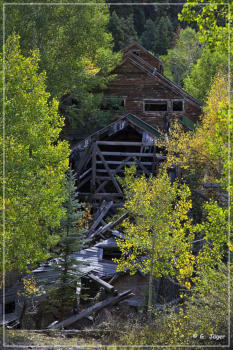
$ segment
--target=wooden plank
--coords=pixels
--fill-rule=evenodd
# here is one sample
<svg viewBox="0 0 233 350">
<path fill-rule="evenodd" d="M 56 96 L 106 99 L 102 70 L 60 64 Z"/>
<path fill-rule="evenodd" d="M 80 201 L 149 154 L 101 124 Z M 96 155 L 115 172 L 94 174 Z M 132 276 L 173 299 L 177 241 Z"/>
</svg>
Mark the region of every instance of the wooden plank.
<svg viewBox="0 0 233 350">
<path fill-rule="evenodd" d="M 113 224 L 112 222 L 111 222 L 107 224 L 103 227 L 99 229 L 95 232 L 90 235 L 91 240 L 92 239 L 97 236 L 100 235 L 102 236 L 102 234 L 111 229 Z"/>
<path fill-rule="evenodd" d="M 95 221 L 99 216 L 102 211 L 106 206 L 106 203 L 108 203 L 104 200 L 102 201 L 100 206 L 98 206 L 98 210 L 96 212 L 93 217 L 93 220 L 91 221 L 95 222 Z"/>
<path fill-rule="evenodd" d="M 92 171 L 92 168 L 90 168 L 87 170 L 79 176 L 79 180 L 80 180 L 86 176 L 88 174 L 90 174 L 88 173 Z"/>
<path fill-rule="evenodd" d="M 123 198 L 123 193 L 119 194 L 121 193 L 95 193 L 95 194 L 84 192 L 79 192 L 79 196 L 82 197 L 87 196 L 85 197 L 90 197 L 92 199 L 99 199 L 108 198 L 106 197 L 111 198 Z"/>
<path fill-rule="evenodd" d="M 137 162 L 133 161 L 125 161 L 127 160 L 119 161 L 110 161 L 106 160 L 106 163 L 109 165 L 119 165 L 123 163 L 126 165 L 133 165 Z M 144 165 L 152 165 L 153 162 L 140 162 Z M 102 161 L 97 161 L 96 164 L 103 164 Z"/>
<path fill-rule="evenodd" d="M 114 222 L 113 223 L 111 227 L 112 228 L 113 228 L 119 224 L 128 216 L 128 212 L 127 212 L 122 215 Z"/>
<path fill-rule="evenodd" d="M 141 157 L 154 157 L 154 153 L 142 153 L 120 152 L 109 152 L 105 151 L 101 153 L 103 156 L 107 155 L 116 156 L 120 156 Z M 161 154 L 156 154 L 156 156 L 157 158 L 162 160 L 166 159 L 166 156 L 160 155 Z"/>
<path fill-rule="evenodd" d="M 100 285 L 109 292 L 112 293 L 117 293 L 117 292 L 114 287 L 114 286 L 108 283 L 101 279 L 97 276 L 91 273 L 87 275 L 89 276 L 87 277 L 89 277 Z"/>
<path fill-rule="evenodd" d="M 106 216 L 111 207 L 113 203 L 113 201 L 109 201 L 111 202 L 107 202 L 106 205 L 99 214 L 99 216 L 97 217 L 92 225 L 89 230 L 89 233 L 92 233 L 100 223 L 102 219 Z"/>
<path fill-rule="evenodd" d="M 101 159 L 103 161 L 104 165 L 107 170 L 109 175 L 112 179 L 112 181 L 114 184 L 118 193 L 122 193 L 122 191 L 113 174 L 112 173 L 112 172 L 107 163 L 98 147 L 99 146 L 96 146 L 96 150 L 98 155 Z"/>
<path fill-rule="evenodd" d="M 115 230 L 111 232 L 112 235 L 118 238 L 125 239 L 126 239 L 126 236 L 122 233 L 118 232 L 120 231 Z"/>
<path fill-rule="evenodd" d="M 96 177 L 97 180 L 106 181 L 104 180 L 109 181 L 111 180 L 112 182 L 112 178 L 107 176 L 96 176 Z"/>
<path fill-rule="evenodd" d="M 77 314 L 70 317 L 63 321 L 54 324 L 54 323 L 51 324 L 46 328 L 51 329 L 58 329 L 66 327 L 70 325 L 79 320 L 83 319 L 83 318 L 88 316 L 94 312 L 96 312 L 110 305 L 113 305 L 123 300 L 132 296 L 134 295 L 132 293 L 131 295 L 131 290 L 126 290 L 128 291 L 123 292 L 116 296 L 110 297 L 88 308 Z"/>
<path fill-rule="evenodd" d="M 143 145 L 144 146 L 151 146 L 151 144 L 150 143 L 136 142 L 119 141 L 96 141 L 97 145 L 103 145 L 120 146 L 139 146 Z"/>
</svg>

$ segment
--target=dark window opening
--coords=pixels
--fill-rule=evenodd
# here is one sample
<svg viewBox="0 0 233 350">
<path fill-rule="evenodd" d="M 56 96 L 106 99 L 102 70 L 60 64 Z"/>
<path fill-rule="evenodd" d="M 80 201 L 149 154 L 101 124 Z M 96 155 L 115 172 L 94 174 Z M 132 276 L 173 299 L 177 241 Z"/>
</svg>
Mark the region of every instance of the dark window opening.
<svg viewBox="0 0 233 350">
<path fill-rule="evenodd" d="M 5 313 L 8 314 L 6 313 L 11 313 L 15 312 L 15 302 L 13 301 L 14 302 L 6 303 L 5 306 Z"/>
<path fill-rule="evenodd" d="M 133 53 L 134 54 L 138 56 L 140 56 L 139 51 L 132 51 Z"/>
<path fill-rule="evenodd" d="M 103 252 L 103 260 L 110 260 L 110 261 L 114 258 L 120 258 L 121 256 L 121 252 L 117 249 L 114 250 L 110 249 L 112 250 L 108 249 L 104 249 Z"/>
<path fill-rule="evenodd" d="M 121 111 L 122 109 L 125 105 L 125 99 L 123 98 L 105 98 L 100 106 L 100 109 L 104 111 Z"/>
<path fill-rule="evenodd" d="M 153 111 L 151 112 L 158 111 L 167 111 L 167 102 L 146 102 L 145 105 L 145 111 L 148 112 Z"/>
<path fill-rule="evenodd" d="M 183 101 L 173 101 L 173 111 L 183 111 Z"/>
</svg>

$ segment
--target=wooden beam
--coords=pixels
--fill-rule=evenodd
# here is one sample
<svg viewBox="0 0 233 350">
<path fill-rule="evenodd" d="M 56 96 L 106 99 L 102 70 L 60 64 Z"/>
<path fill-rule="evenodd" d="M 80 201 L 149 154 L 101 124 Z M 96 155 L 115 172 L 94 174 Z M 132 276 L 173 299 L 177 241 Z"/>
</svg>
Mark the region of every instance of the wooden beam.
<svg viewBox="0 0 233 350">
<path fill-rule="evenodd" d="M 100 235 L 101 237 L 102 235 L 102 234 L 109 230 L 111 230 L 112 226 L 113 223 L 111 222 L 107 224 L 103 227 L 101 227 L 96 231 L 90 235 L 91 240 L 92 239 Z"/>
<path fill-rule="evenodd" d="M 125 156 L 136 157 L 154 157 L 154 153 L 142 153 L 120 152 L 108 152 L 104 151 L 103 153 L 102 151 L 102 156 L 108 155 L 115 156 L 122 156 L 127 157 Z M 167 157 L 159 154 L 156 154 L 156 156 L 158 159 L 165 160 L 166 158 Z"/>
<path fill-rule="evenodd" d="M 92 225 L 89 230 L 89 234 L 93 232 L 97 227 L 100 223 L 102 219 L 106 216 L 113 203 L 113 201 L 109 201 L 111 202 L 107 202 L 106 205 L 99 214 L 99 216 L 97 217 Z"/>
<path fill-rule="evenodd" d="M 124 163 L 126 165 L 132 165 L 136 163 L 136 161 L 125 161 L 127 160 L 121 161 L 110 161 L 106 160 L 106 163 L 109 165 L 118 165 Z M 153 162 L 140 162 L 144 165 L 152 165 Z M 100 161 L 97 161 L 96 164 L 104 164 Z"/>
<path fill-rule="evenodd" d="M 141 145 L 146 146 L 151 146 L 151 144 L 150 143 L 136 142 L 119 141 L 96 141 L 97 145 L 103 145 L 120 146 L 143 146 Z"/>
<path fill-rule="evenodd" d="M 96 193 L 94 194 L 86 192 L 79 192 L 79 196 L 82 197 L 90 197 L 92 199 L 99 199 L 108 198 L 106 197 L 111 198 L 123 198 L 123 193 Z"/>
<path fill-rule="evenodd" d="M 96 282 L 106 290 L 111 293 L 117 293 L 117 292 L 114 287 L 114 286 L 108 283 L 101 279 L 97 276 L 91 273 L 87 275 L 89 276 L 87 277 L 89 277 Z"/>
<path fill-rule="evenodd" d="M 128 212 L 127 212 L 122 215 L 114 222 L 113 223 L 111 227 L 112 228 L 116 226 L 122 222 L 128 215 Z"/>
<path fill-rule="evenodd" d="M 154 173 L 156 169 L 157 172 L 157 167 L 159 162 L 155 152 L 152 154 L 154 154 L 153 159 L 153 161 L 151 169 L 152 173 Z"/>
<path fill-rule="evenodd" d="M 112 181 L 112 178 L 107 176 L 96 176 L 96 177 L 97 180 L 106 181 L 104 180 L 108 181 Z M 102 183 L 101 184 L 102 186 Z"/>
<path fill-rule="evenodd" d="M 88 174 L 90 174 L 88 173 L 92 171 L 92 168 L 90 168 L 87 170 L 79 176 L 79 180 L 80 180 L 86 176 Z"/>
<path fill-rule="evenodd" d="M 92 172 L 91 187 L 91 191 L 94 192 L 95 192 L 96 188 L 96 146 L 97 148 L 96 143 L 93 144 L 92 155 Z"/>
<path fill-rule="evenodd" d="M 98 147 L 99 146 L 96 146 L 96 150 L 98 155 L 101 159 L 104 164 L 105 167 L 108 172 L 109 175 L 112 179 L 112 181 L 114 184 L 118 193 L 122 193 L 122 191 L 112 172 L 107 163 Z"/>
<path fill-rule="evenodd" d="M 85 310 L 62 321 L 54 324 L 54 323 L 51 324 L 46 328 L 51 329 L 58 329 L 66 327 L 70 325 L 79 320 L 83 319 L 83 318 L 88 316 L 94 312 L 96 312 L 110 305 L 113 305 L 123 300 L 132 296 L 134 295 L 132 293 L 131 295 L 131 290 L 126 290 L 128 291 L 123 292 L 116 296 L 110 297 L 92 306 L 91 306 Z"/>
<path fill-rule="evenodd" d="M 113 176 L 118 172 L 125 166 L 125 162 L 120 162 L 120 164 L 116 169 L 112 170 Z M 105 186 L 108 181 L 103 182 L 99 187 L 98 187 L 96 192 L 98 192 Z M 131 157 L 128 157 L 125 159 L 126 163 L 129 159 L 130 160 Z"/>
</svg>

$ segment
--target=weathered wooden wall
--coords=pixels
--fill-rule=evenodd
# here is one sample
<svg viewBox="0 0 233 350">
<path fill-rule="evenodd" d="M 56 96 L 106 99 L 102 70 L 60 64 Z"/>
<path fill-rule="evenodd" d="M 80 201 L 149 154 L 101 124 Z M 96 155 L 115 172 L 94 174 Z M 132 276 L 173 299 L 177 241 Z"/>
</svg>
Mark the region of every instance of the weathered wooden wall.
<svg viewBox="0 0 233 350">
<path fill-rule="evenodd" d="M 184 91 L 180 89 L 176 85 L 165 78 L 162 74 L 158 73 L 160 68 L 161 63 L 154 58 L 149 54 L 142 50 L 141 51 L 139 56 L 133 54 L 132 47 L 130 52 L 126 51 L 126 55 L 124 56 L 123 63 L 114 70 L 114 74 L 117 74 L 117 78 L 109 84 L 109 88 L 104 91 L 105 96 L 119 96 L 125 98 L 124 106 L 125 112 L 131 113 L 141 118 L 146 122 L 150 124 L 154 127 L 164 128 L 166 121 L 165 116 L 169 116 L 170 120 L 185 115 L 194 122 L 197 122 L 201 113 L 201 107 L 197 101 Z M 167 101 L 167 111 L 151 112 L 145 111 L 144 100 L 151 100 L 156 100 Z M 177 99 L 183 100 L 184 106 L 183 110 L 179 112 L 174 112 L 172 109 L 172 102 Z"/>
</svg>

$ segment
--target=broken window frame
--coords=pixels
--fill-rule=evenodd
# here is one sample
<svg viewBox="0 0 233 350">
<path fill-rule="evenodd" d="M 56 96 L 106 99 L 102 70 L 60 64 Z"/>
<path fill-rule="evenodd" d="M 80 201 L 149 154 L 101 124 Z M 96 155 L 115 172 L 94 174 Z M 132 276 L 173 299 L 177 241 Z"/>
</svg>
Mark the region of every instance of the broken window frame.
<svg viewBox="0 0 233 350">
<path fill-rule="evenodd" d="M 163 113 L 167 113 L 169 111 L 169 107 L 168 104 L 169 100 L 167 99 L 144 99 L 143 102 L 143 112 L 146 113 L 150 114 Z M 154 110 L 156 111 L 150 110 L 146 110 L 146 105 L 149 104 L 153 105 L 165 104 L 166 102 L 166 110 Z"/>
<path fill-rule="evenodd" d="M 173 99 L 172 102 L 172 111 L 175 112 L 184 112 L 184 100 L 182 99 Z M 180 110 L 174 110 L 174 102 L 181 102 L 182 104 L 182 109 Z"/>
<path fill-rule="evenodd" d="M 137 49 L 133 49 L 131 52 L 135 55 L 140 57 L 140 53 L 141 51 Z"/>
</svg>

